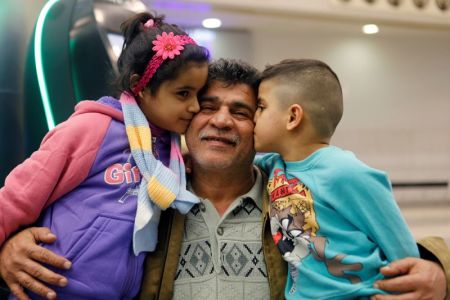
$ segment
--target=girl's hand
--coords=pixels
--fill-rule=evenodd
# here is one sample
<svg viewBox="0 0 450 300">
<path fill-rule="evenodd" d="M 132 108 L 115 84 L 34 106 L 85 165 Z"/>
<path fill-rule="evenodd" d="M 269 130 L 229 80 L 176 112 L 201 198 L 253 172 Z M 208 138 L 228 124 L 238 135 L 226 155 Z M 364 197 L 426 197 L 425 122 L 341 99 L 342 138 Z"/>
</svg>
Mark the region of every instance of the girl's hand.
<svg viewBox="0 0 450 300">
<path fill-rule="evenodd" d="M 56 236 L 47 228 L 43 227 L 36 227 L 26 229 L 18 233 L 5 242 L 3 246 L 0 250 L 0 274 L 3 279 L 8 285 L 12 293 L 20 300 L 30 299 L 24 291 L 25 288 L 39 295 L 48 299 L 56 299 L 56 292 L 47 287 L 44 283 L 56 285 L 63 287 L 67 285 L 68 282 L 66 278 L 44 267 L 43 263 L 62 269 L 69 269 L 71 266 L 71 262 L 47 249 L 38 245 L 39 242 L 48 243 L 52 243 L 56 240 Z"/>
</svg>

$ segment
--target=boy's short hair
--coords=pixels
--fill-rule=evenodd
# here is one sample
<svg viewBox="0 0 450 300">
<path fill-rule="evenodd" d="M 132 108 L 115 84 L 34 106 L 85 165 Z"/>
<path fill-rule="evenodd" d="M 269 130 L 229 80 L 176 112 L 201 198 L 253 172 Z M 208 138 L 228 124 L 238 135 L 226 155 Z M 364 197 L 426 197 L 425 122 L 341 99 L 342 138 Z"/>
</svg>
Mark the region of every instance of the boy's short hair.
<svg viewBox="0 0 450 300">
<path fill-rule="evenodd" d="M 267 66 L 261 75 L 261 82 L 268 80 L 275 80 L 277 85 L 282 89 L 276 90 L 285 93 L 279 101 L 288 101 L 289 106 L 294 103 L 300 104 L 310 118 L 313 125 L 320 138 L 330 138 L 333 134 L 342 117 L 343 111 L 343 99 L 341 86 L 338 78 L 334 71 L 326 64 L 322 61 L 311 59 L 288 59 L 276 64 Z"/>
</svg>

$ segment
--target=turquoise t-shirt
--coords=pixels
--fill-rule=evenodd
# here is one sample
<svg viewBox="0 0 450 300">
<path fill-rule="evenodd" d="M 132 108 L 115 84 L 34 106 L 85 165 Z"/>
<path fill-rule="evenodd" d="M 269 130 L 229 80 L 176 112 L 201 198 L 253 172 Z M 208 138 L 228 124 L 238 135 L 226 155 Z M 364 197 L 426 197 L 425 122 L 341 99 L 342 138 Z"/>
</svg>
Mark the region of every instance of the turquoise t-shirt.
<svg viewBox="0 0 450 300">
<path fill-rule="evenodd" d="M 256 158 L 255 163 L 269 174 L 268 190 L 271 202 L 270 207 L 271 229 L 274 240 L 289 265 L 289 273 L 285 293 L 286 299 L 347 299 L 362 298 L 385 292 L 372 288 L 374 281 L 382 278 L 379 268 L 397 259 L 412 256 L 419 257 L 418 248 L 394 199 L 390 182 L 385 173 L 367 166 L 355 157 L 353 153 L 334 146 L 319 149 L 303 161 L 285 162 L 279 154 L 269 154 Z"/>
</svg>

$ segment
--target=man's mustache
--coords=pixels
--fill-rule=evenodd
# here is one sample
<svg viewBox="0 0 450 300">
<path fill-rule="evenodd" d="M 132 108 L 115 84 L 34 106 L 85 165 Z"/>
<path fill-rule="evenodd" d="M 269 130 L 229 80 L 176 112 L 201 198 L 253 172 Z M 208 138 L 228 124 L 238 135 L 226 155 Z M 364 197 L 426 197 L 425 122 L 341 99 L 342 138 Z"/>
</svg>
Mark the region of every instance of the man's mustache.
<svg viewBox="0 0 450 300">
<path fill-rule="evenodd" d="M 240 142 L 240 137 L 236 135 L 228 133 L 223 132 L 219 130 L 201 130 L 199 134 L 199 138 L 200 140 L 207 139 L 214 139 L 235 145 L 238 145 Z"/>
</svg>

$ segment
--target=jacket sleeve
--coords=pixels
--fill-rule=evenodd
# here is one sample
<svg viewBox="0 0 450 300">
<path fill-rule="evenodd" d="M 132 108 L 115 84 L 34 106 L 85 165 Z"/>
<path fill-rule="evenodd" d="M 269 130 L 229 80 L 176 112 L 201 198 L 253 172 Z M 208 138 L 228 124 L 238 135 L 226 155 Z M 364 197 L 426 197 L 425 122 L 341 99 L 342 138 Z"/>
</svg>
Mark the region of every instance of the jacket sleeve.
<svg viewBox="0 0 450 300">
<path fill-rule="evenodd" d="M 36 221 L 43 209 L 81 183 L 87 176 L 94 160 L 98 149 L 102 141 L 111 119 L 101 114 L 88 113 L 72 117 L 58 126 L 46 135 L 38 150 L 29 158 L 15 168 L 6 178 L 4 187 L 0 189 L 0 245 L 4 243 L 8 236 L 22 226 L 31 224 Z"/>
<path fill-rule="evenodd" d="M 446 276 L 447 282 L 447 294 L 446 299 L 450 300 L 450 250 L 444 240 L 440 237 L 427 237 L 418 241 L 421 258 L 434 261 L 440 263 L 444 270 Z"/>
</svg>

